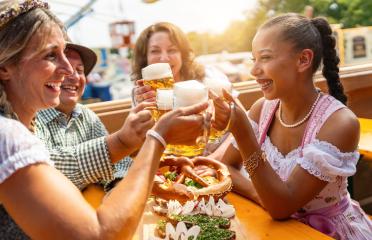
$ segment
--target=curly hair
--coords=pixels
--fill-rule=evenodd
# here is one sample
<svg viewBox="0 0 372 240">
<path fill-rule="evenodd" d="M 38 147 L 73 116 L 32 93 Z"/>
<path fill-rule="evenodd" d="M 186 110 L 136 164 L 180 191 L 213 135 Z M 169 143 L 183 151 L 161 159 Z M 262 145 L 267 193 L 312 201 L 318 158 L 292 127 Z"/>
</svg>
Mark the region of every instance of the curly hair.
<svg viewBox="0 0 372 240">
<path fill-rule="evenodd" d="M 134 52 L 132 68 L 132 80 L 137 80 L 142 78 L 141 69 L 148 65 L 147 61 L 148 45 L 149 40 L 154 33 L 159 32 L 165 32 L 169 34 L 170 39 L 177 47 L 181 51 L 182 64 L 181 71 L 180 69 L 181 80 L 194 79 L 201 80 L 205 77 L 204 67 L 196 62 L 195 62 L 194 58 L 194 54 L 186 35 L 182 31 L 180 28 L 171 23 L 167 22 L 159 22 L 148 27 L 141 33 L 137 40 L 135 45 Z"/>
<path fill-rule="evenodd" d="M 328 87 L 329 94 L 331 95 L 346 105 L 347 99 L 342 84 L 339 77 L 339 70 L 338 65 L 340 61 L 335 48 L 336 44 L 335 38 L 332 34 L 332 30 L 327 20 L 319 17 L 311 19 L 305 17 L 298 14 L 290 13 L 275 17 L 264 23 L 261 29 L 268 28 L 274 26 L 279 26 L 281 33 L 281 40 L 291 42 L 296 50 L 309 49 L 313 50 L 314 56 L 312 65 L 313 75 L 317 70 L 322 62 L 323 63 L 322 72 L 323 76 L 326 78 Z"/>
</svg>

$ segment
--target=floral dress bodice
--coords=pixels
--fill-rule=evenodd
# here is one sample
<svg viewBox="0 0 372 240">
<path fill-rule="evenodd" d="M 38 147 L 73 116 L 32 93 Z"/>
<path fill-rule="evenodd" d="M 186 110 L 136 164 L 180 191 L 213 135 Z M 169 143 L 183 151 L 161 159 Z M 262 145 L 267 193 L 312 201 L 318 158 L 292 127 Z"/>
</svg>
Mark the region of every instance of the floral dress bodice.
<svg viewBox="0 0 372 240">
<path fill-rule="evenodd" d="M 331 114 L 345 106 L 340 102 L 331 96 L 327 95 L 323 95 L 316 106 L 312 115 L 309 120 L 303 137 L 301 146 L 291 151 L 284 156 L 273 143 L 267 133 L 269 127 L 278 105 L 278 100 L 265 101 L 261 114 L 259 124 L 251 120 L 251 123 L 262 150 L 267 154 L 267 159 L 270 163 L 272 167 L 284 182 L 289 178 L 296 165 L 300 166 L 314 176 L 328 183 L 324 189 L 312 200 L 305 205 L 303 209 L 309 211 L 329 206 L 335 204 L 348 195 L 347 186 L 347 177 L 352 176 L 356 171 L 356 165 L 360 155 L 357 151 L 351 152 L 342 152 L 335 146 L 325 141 L 321 141 L 316 138 L 317 134 L 325 122 Z"/>
</svg>

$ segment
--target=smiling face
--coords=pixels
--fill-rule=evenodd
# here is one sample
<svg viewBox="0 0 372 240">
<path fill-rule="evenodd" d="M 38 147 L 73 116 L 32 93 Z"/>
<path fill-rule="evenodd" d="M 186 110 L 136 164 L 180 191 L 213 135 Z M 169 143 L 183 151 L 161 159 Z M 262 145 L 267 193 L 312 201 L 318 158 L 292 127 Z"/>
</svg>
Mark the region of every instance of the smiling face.
<svg viewBox="0 0 372 240">
<path fill-rule="evenodd" d="M 169 63 L 171 67 L 174 78 L 176 82 L 180 81 L 180 72 L 182 65 L 182 58 L 181 53 L 179 49 L 171 40 L 168 33 L 160 31 L 161 32 L 155 32 L 150 38 L 148 43 L 147 58 L 147 64 L 160 63 Z"/>
<path fill-rule="evenodd" d="M 52 24 L 47 30 L 40 29 L 32 36 L 23 53 L 19 62 L 15 64 L 11 64 L 5 67 L 7 74 L 7 78 L 5 82 L 5 89 L 8 94 L 8 98 L 12 105 L 18 111 L 17 114 L 21 114 L 25 112 L 32 114 L 39 110 L 57 106 L 59 102 L 60 87 L 65 76 L 72 73 L 72 69 L 64 53 L 65 43 L 63 34 L 60 28 L 56 25 Z"/>
<path fill-rule="evenodd" d="M 61 86 L 60 105 L 56 109 L 69 114 L 73 110 L 83 93 L 86 83 L 86 77 L 84 73 L 84 66 L 80 55 L 77 51 L 67 48 L 65 51 L 66 56 L 71 65 L 73 69 L 73 74 L 66 76 Z"/>
<path fill-rule="evenodd" d="M 298 55 L 294 50 L 291 43 L 280 40 L 280 28 L 275 28 L 274 27 L 261 29 L 255 36 L 252 43 L 252 52 L 254 64 L 251 70 L 251 74 L 255 77 L 257 82 L 260 86 L 265 98 L 270 100 L 272 99 L 279 98 L 288 92 L 296 90 L 296 82 L 298 71 L 297 67 L 298 59 Z"/>
</svg>

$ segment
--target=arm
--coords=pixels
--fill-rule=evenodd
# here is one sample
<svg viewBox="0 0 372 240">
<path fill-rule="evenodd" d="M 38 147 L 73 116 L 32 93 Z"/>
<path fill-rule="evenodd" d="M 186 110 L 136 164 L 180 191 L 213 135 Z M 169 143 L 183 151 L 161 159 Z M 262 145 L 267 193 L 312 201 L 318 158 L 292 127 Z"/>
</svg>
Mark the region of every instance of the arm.
<svg viewBox="0 0 372 240">
<path fill-rule="evenodd" d="M 154 175 L 158 167 L 159 161 L 164 148 L 154 137 L 147 137 L 127 177 L 116 186 L 111 193 L 104 200 L 96 212 L 84 199 L 78 190 L 58 171 L 44 164 L 35 164 L 24 167 L 15 172 L 0 184 L 0 200 L 10 214 L 26 233 L 36 239 L 128 239 L 133 235 L 139 221 L 152 185 Z M 161 118 L 154 128 L 168 143 L 189 143 L 195 140 L 202 130 L 203 122 L 201 117 L 194 117 L 188 118 L 183 116 L 200 112 L 206 108 L 206 104 L 198 105 L 170 112 Z M 190 134 L 186 136 L 180 131 L 185 128 L 189 129 Z"/>
<path fill-rule="evenodd" d="M 140 148 L 144 141 L 146 132 L 153 126 L 153 121 L 151 115 L 149 111 L 142 111 L 148 107 L 154 106 L 154 103 L 144 102 L 139 104 L 131 110 L 130 114 L 126 119 L 123 125 L 119 130 L 114 133 L 107 136 L 107 143 L 109 151 L 110 157 L 113 164 L 120 160 L 129 155 Z"/>
<path fill-rule="evenodd" d="M 115 239 L 114 235 L 126 239 L 134 233 L 144 207 L 149 190 L 152 184 L 152 178 L 157 168 L 158 161 L 162 153 L 162 146 L 154 139 L 147 139 L 144 145 L 145 150 L 133 165 L 126 179 L 120 182 L 112 193 L 102 203 L 97 212 L 87 204 L 78 190 L 58 171 L 44 164 L 32 165 L 19 170 L 0 186 L 0 199 L 9 213 L 26 233 L 36 239 Z M 24 186 L 25 181 L 29 184 L 20 191 L 16 186 Z"/>
<path fill-rule="evenodd" d="M 233 183 L 233 191 L 234 191 L 243 196 L 250 199 L 259 204 L 262 205 L 258 195 L 251 181 L 248 176 L 243 175 L 241 171 L 245 171 L 245 168 L 242 169 L 242 161 L 240 153 L 231 143 L 223 155 L 221 162 L 225 163 L 227 165 L 231 175 Z"/>
</svg>

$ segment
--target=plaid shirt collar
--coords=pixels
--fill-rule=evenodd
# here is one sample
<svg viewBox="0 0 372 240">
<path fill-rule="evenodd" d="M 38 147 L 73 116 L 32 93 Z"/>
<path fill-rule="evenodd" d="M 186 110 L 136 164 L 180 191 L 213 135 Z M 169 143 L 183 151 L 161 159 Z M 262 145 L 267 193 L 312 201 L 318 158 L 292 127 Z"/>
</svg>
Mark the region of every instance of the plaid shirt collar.
<svg viewBox="0 0 372 240">
<path fill-rule="evenodd" d="M 42 110 L 38 112 L 38 120 L 39 120 L 44 124 L 46 124 L 54 120 L 55 119 L 62 118 L 66 119 L 66 115 L 63 113 L 59 111 L 54 108 L 50 108 L 48 109 Z M 81 115 L 82 111 L 82 107 L 81 104 L 78 103 L 73 110 L 71 116 L 71 118 L 77 118 Z"/>
</svg>

